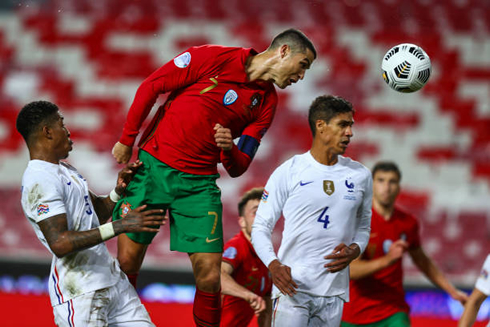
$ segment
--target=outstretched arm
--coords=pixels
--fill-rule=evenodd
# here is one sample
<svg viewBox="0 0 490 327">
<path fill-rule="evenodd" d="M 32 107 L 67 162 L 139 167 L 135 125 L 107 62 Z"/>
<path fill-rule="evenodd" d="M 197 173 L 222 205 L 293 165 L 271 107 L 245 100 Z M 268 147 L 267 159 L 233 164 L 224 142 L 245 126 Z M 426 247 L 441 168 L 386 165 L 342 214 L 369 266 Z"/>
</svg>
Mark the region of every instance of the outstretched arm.
<svg viewBox="0 0 490 327">
<path fill-rule="evenodd" d="M 99 219 L 99 223 L 103 224 L 111 218 L 114 207 L 118 199 L 123 193 L 136 172 L 143 163 L 138 160 L 137 161 L 126 165 L 118 174 L 118 176 L 115 189 L 111 193 L 111 195 L 103 196 L 99 196 L 94 193 L 90 190 L 90 196 L 96 213 Z"/>
<path fill-rule="evenodd" d="M 371 260 L 365 260 L 360 258 L 351 262 L 350 267 L 350 278 L 355 280 L 367 277 L 393 264 L 402 258 L 403 254 L 408 248 L 408 243 L 402 239 L 396 241 L 391 245 L 389 250 L 387 254 L 381 257 Z"/>
<path fill-rule="evenodd" d="M 236 297 L 241 298 L 247 302 L 254 311 L 257 316 L 266 309 L 266 304 L 263 298 L 244 287 L 236 282 L 232 277 L 233 269 L 232 265 L 226 262 L 222 262 L 221 267 L 221 288 L 222 294 L 230 295 Z"/>
<path fill-rule="evenodd" d="M 268 296 L 264 296 L 264 300 L 266 304 L 266 309 L 259 314 L 258 319 L 258 326 L 261 327 L 269 327 L 271 326 L 272 318 L 272 301 L 270 295 Z"/>
<path fill-rule="evenodd" d="M 428 277 L 431 282 L 445 291 L 454 299 L 460 302 L 464 305 L 468 298 L 467 294 L 455 288 L 429 257 L 425 253 L 421 246 L 416 248 L 409 251 L 411 257 L 416 266 Z"/>
<path fill-rule="evenodd" d="M 157 227 L 163 225 L 166 218 L 163 216 L 163 210 L 157 209 L 144 211 L 147 206 L 141 206 L 130 212 L 127 216 L 122 219 L 99 227 L 84 231 L 78 231 L 68 230 L 67 218 L 66 214 L 56 215 L 38 222 L 38 224 L 51 250 L 56 256 L 60 258 L 75 252 L 89 248 L 124 232 L 156 232 L 159 230 L 151 227 Z M 112 232 L 108 235 L 107 227 L 111 228 Z"/>
<path fill-rule="evenodd" d="M 469 297 L 465 305 L 464 311 L 458 323 L 458 327 L 471 327 L 474 323 L 481 305 L 487 297 L 487 295 L 483 293 L 479 290 L 475 288 Z"/>
</svg>

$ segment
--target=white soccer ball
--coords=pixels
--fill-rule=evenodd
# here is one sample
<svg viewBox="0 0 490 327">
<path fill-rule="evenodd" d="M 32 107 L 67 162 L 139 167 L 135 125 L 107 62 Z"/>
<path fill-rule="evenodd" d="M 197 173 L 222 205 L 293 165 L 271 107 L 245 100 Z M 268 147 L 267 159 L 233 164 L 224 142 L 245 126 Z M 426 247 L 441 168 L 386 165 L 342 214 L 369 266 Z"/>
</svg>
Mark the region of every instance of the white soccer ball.
<svg viewBox="0 0 490 327">
<path fill-rule="evenodd" d="M 383 72 L 383 77 L 386 83 L 393 89 L 399 92 L 408 93 L 414 92 L 422 88 L 427 82 L 431 74 L 431 62 L 429 57 L 425 51 L 420 47 L 414 44 L 404 43 L 395 46 L 388 51 L 383 58 L 381 67 Z"/>
</svg>

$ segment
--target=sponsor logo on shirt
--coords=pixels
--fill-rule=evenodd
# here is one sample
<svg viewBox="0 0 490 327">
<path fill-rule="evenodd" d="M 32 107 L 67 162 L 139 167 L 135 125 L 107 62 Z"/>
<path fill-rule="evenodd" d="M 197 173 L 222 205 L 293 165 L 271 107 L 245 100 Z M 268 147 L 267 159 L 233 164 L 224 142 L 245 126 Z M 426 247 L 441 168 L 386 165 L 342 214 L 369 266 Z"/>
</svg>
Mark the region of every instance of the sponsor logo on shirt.
<svg viewBox="0 0 490 327">
<path fill-rule="evenodd" d="M 333 181 L 329 180 L 324 180 L 323 183 L 323 188 L 325 193 L 330 196 L 335 192 L 335 186 Z"/>
<path fill-rule="evenodd" d="M 308 181 L 306 182 L 300 181 L 300 186 L 304 186 L 312 183 L 315 181 Z"/>
<path fill-rule="evenodd" d="M 264 189 L 261 200 L 262 200 L 262 202 L 266 203 L 269 195 L 269 193 Z"/>
<path fill-rule="evenodd" d="M 225 93 L 223 100 L 223 104 L 227 106 L 232 104 L 238 99 L 238 95 L 237 92 L 231 89 Z"/>
<path fill-rule="evenodd" d="M 40 216 L 44 214 L 47 214 L 49 211 L 49 205 L 47 204 L 39 204 L 37 208 L 37 215 Z"/>
<path fill-rule="evenodd" d="M 237 249 L 234 247 L 229 247 L 224 251 L 223 256 L 224 258 L 231 259 L 231 260 L 235 259 L 235 258 L 237 254 Z"/>
<path fill-rule="evenodd" d="M 179 68 L 185 68 L 190 64 L 191 58 L 191 54 L 188 52 L 186 52 L 174 58 L 174 64 Z"/>
</svg>

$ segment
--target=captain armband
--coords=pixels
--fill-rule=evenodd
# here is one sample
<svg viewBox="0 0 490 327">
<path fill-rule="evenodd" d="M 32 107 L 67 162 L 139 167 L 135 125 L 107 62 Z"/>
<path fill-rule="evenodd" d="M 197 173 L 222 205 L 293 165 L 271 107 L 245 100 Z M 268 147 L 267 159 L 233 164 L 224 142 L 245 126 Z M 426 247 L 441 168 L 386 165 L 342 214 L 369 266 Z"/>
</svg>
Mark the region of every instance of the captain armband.
<svg viewBox="0 0 490 327">
<path fill-rule="evenodd" d="M 258 148 L 260 144 L 258 140 L 248 135 L 242 135 L 239 140 L 237 146 L 240 151 L 246 154 L 252 159 L 253 159 Z"/>
</svg>

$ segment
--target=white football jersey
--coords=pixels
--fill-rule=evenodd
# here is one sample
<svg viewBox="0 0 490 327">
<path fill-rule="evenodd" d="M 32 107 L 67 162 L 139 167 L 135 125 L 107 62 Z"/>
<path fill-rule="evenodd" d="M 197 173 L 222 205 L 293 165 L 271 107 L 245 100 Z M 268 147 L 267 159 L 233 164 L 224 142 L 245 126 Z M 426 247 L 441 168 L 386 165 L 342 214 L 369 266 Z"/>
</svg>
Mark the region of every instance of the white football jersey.
<svg viewBox="0 0 490 327">
<path fill-rule="evenodd" d="M 97 228 L 100 224 L 92 204 L 86 180 L 80 175 L 76 169 L 65 163 L 55 164 L 39 160 L 31 160 L 24 173 L 22 183 L 22 205 L 24 213 L 34 229 L 37 236 L 43 245 L 52 253 L 50 248 L 38 224 L 42 220 L 61 214 L 66 214 L 68 231 L 82 231 Z M 58 305 L 84 293 L 112 286 L 120 280 L 120 269 L 117 262 L 108 251 L 106 244 L 103 243 L 58 259 L 53 253 L 49 283 L 49 290 L 52 306 Z"/>
<path fill-rule="evenodd" d="M 478 278 L 475 287 L 483 293 L 488 296 L 490 296 L 490 255 L 488 255 L 483 265 L 480 276 Z"/>
<path fill-rule="evenodd" d="M 252 243 L 258 255 L 267 267 L 275 259 L 290 267 L 293 279 L 298 285 L 298 291 L 317 296 L 338 296 L 348 302 L 349 269 L 345 269 L 336 273 L 329 273 L 323 265 L 330 262 L 323 257 L 333 252 L 334 248 L 341 243 L 349 244 L 358 243 L 362 253 L 368 244 L 370 230 L 372 198 L 372 180 L 370 171 L 364 165 L 340 155 L 337 164 L 330 166 L 320 164 L 308 152 L 293 157 L 276 169 L 268 181 L 254 221 L 252 233 Z M 271 233 L 282 212 L 284 219 L 284 228 L 277 258 L 271 240 Z M 274 286 L 273 295 L 277 295 L 280 291 Z"/>
</svg>

